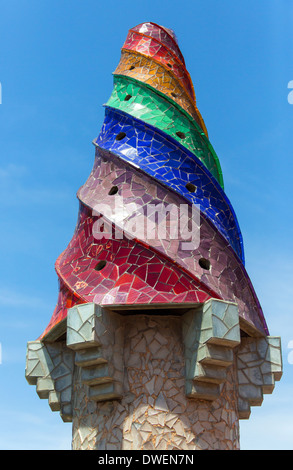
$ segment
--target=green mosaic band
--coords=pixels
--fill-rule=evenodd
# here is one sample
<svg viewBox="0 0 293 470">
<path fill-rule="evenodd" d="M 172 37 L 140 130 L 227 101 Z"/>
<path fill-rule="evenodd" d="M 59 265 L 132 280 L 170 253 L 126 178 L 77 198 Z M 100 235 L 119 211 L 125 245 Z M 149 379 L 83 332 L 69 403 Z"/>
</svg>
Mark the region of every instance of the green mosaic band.
<svg viewBox="0 0 293 470">
<path fill-rule="evenodd" d="M 175 139 L 182 145 L 190 151 L 206 166 L 222 187 L 224 187 L 222 171 L 219 160 L 212 146 L 204 133 L 194 119 L 174 101 L 170 99 L 162 93 L 143 83 L 132 78 L 120 75 L 114 75 L 114 86 L 113 91 L 106 105 L 123 111 L 163 131 Z"/>
</svg>

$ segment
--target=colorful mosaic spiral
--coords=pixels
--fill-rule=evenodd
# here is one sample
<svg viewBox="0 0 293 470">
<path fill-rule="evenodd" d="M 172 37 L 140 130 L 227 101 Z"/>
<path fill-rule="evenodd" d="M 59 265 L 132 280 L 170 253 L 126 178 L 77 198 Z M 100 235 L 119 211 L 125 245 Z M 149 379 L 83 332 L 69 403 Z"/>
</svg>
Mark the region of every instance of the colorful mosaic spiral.
<svg viewBox="0 0 293 470">
<path fill-rule="evenodd" d="M 78 191 L 80 206 L 78 221 L 72 240 L 56 262 L 56 270 L 60 284 L 58 301 L 50 322 L 41 337 L 45 337 L 66 319 L 68 309 L 76 304 L 92 302 L 111 308 L 139 309 L 145 311 L 151 308 L 171 312 L 171 308 L 185 309 L 215 298 L 237 303 L 244 331 L 255 331 L 268 334 L 266 323 L 257 297 L 245 268 L 242 237 L 235 213 L 224 191 L 223 178 L 219 160 L 209 140 L 207 130 L 197 107 L 193 85 L 173 31 L 153 23 L 144 23 L 130 29 L 122 49 L 120 62 L 114 73 L 114 89 L 105 107 L 105 118 L 100 134 L 93 142 L 96 150 L 94 167 L 87 181 Z M 189 224 L 193 206 L 199 209 L 199 244 L 186 244 L 186 240 L 180 231 L 177 237 L 171 237 L 182 207 L 187 208 L 187 220 Z M 157 236 L 144 238 L 128 230 L 138 220 L 137 212 L 130 211 L 132 207 L 139 208 L 139 225 L 151 223 Z M 149 209 L 159 207 L 165 209 L 172 206 L 173 211 L 159 218 Z M 166 231 L 160 235 L 163 221 Z"/>
</svg>

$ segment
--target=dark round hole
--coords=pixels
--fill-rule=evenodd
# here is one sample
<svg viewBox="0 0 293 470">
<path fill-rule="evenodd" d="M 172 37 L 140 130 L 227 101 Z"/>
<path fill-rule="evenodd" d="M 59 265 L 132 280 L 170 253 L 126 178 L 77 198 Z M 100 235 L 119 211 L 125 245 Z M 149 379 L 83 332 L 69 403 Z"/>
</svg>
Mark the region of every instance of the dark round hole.
<svg viewBox="0 0 293 470">
<path fill-rule="evenodd" d="M 132 95 L 128 94 L 127 94 L 124 99 L 124 101 L 127 101 L 131 99 Z"/>
<path fill-rule="evenodd" d="M 97 271 L 103 270 L 102 269 L 106 266 L 107 262 L 104 260 L 100 260 L 102 261 L 99 261 L 97 265 L 96 265 L 94 269 Z"/>
<path fill-rule="evenodd" d="M 118 191 L 119 187 L 118 189 L 118 186 L 113 186 L 110 190 L 108 194 L 109 195 L 115 195 Z"/>
<path fill-rule="evenodd" d="M 177 96 L 177 94 L 173 92 L 171 94 L 175 99 Z"/>
<path fill-rule="evenodd" d="M 202 258 L 198 260 L 199 264 L 202 269 L 209 270 L 210 268 L 210 261 L 204 258 Z"/>
<path fill-rule="evenodd" d="M 186 188 L 189 192 L 193 192 L 193 194 L 196 190 L 196 186 L 195 185 L 191 183 L 187 183 L 185 187 L 186 187 Z"/>
<path fill-rule="evenodd" d="M 129 70 L 131 70 L 135 69 L 135 66 L 131 65 L 133 66 L 130 66 Z"/>
<path fill-rule="evenodd" d="M 179 131 L 175 133 L 177 134 L 176 135 L 181 139 L 185 139 L 186 137 L 185 133 L 184 133 L 180 131 Z"/>
<path fill-rule="evenodd" d="M 119 141 L 126 137 L 126 133 L 125 132 L 121 132 L 119 133 L 118 133 L 115 140 Z"/>
<path fill-rule="evenodd" d="M 167 62 L 167 66 L 170 68 L 172 68 L 172 64 L 168 63 Z"/>
</svg>

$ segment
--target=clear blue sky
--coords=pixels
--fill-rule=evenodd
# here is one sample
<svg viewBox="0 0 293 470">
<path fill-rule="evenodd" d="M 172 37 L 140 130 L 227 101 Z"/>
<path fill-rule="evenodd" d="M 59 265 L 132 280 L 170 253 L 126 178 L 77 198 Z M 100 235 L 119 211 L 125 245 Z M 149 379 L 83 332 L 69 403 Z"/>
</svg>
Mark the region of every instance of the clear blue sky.
<svg viewBox="0 0 293 470">
<path fill-rule="evenodd" d="M 104 116 L 103 104 L 109 99 L 113 82 L 112 74 L 119 61 L 121 48 L 129 28 L 145 21 L 152 21 L 174 29 L 195 87 L 198 106 L 206 123 L 211 141 L 220 159 L 224 175 L 226 193 L 234 206 L 244 238 L 246 266 L 264 310 L 271 335 L 282 336 L 284 372 L 281 382 L 277 382 L 273 395 L 265 395 L 262 407 L 253 407 L 250 420 L 241 422 L 241 449 L 293 449 L 293 414 L 292 403 L 293 365 L 288 362 L 288 342 L 293 340 L 292 277 L 293 254 L 292 249 L 293 232 L 292 207 L 293 106 L 288 103 L 288 82 L 293 79 L 293 2 L 289 0 L 195 0 L 169 1 L 29 0 L 0 0 L 0 81 L 2 85 L 2 103 L 0 107 L 0 183 L 1 225 L 0 239 L 1 267 L 0 300 L 0 342 L 2 346 L 2 362 L 0 369 L 0 449 L 71 449 L 71 424 L 64 424 L 58 413 L 52 413 L 46 400 L 39 399 L 33 386 L 29 386 L 24 378 L 26 342 L 37 338 L 49 321 L 57 299 L 58 288 L 54 265 L 56 259 L 68 244 L 74 231 L 78 208 L 76 193 L 90 173 L 94 159 L 93 139 L 98 136 Z"/>
</svg>

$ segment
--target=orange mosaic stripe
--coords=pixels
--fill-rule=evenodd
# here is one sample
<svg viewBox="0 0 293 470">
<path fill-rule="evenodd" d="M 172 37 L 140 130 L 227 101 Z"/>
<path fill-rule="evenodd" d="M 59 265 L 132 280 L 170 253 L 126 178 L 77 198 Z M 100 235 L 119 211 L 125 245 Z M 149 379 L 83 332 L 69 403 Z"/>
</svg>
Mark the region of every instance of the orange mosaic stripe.
<svg viewBox="0 0 293 470">
<path fill-rule="evenodd" d="M 156 39 L 137 32 L 132 31 L 130 30 L 124 43 L 123 49 L 138 52 L 159 61 L 171 69 L 175 76 L 183 83 L 191 98 L 191 99 L 195 100 L 195 94 L 193 84 L 190 76 L 185 66 L 173 51 L 168 48 L 167 46 Z"/>
<path fill-rule="evenodd" d="M 166 67 L 161 63 L 153 59 L 135 51 L 130 51 L 122 49 L 120 62 L 113 74 L 128 76 L 145 83 L 164 94 L 173 100 L 189 114 L 198 124 L 207 136 L 208 138 L 208 133 L 204 121 L 195 103 L 190 99 L 189 95 L 178 80 L 172 73 L 170 69 Z"/>
</svg>

